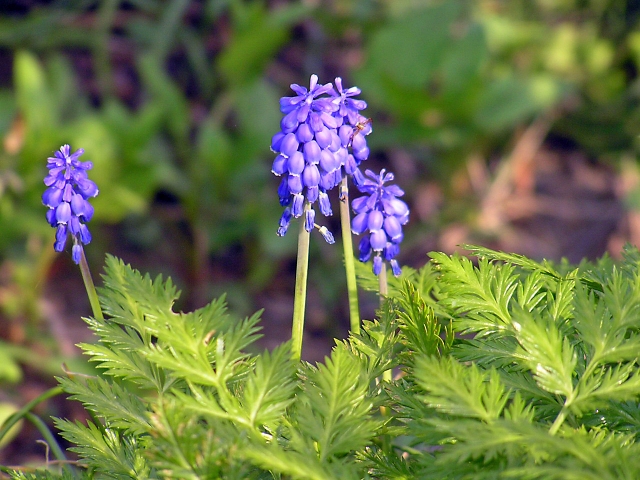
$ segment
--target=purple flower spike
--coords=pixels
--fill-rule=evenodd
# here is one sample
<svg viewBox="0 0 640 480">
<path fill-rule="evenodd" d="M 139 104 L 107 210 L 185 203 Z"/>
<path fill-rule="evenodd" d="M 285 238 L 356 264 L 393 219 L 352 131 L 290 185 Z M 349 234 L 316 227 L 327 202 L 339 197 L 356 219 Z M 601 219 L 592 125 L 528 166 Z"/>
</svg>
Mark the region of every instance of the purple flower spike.
<svg viewBox="0 0 640 480">
<path fill-rule="evenodd" d="M 78 265 L 82 256 L 83 246 L 91 242 L 91 235 L 85 223 L 91 220 L 94 210 L 87 199 L 97 196 L 99 191 L 96 184 L 88 178 L 87 173 L 93 166 L 92 162 L 79 162 L 79 157 L 85 152 L 81 148 L 71 154 L 69 145 L 63 145 L 60 150 L 55 152 L 54 157 L 49 157 L 47 165 L 49 172 L 44 179 L 44 184 L 48 187 L 42 195 L 42 203 L 49 208 L 46 217 L 49 224 L 56 229 L 56 240 L 54 244 L 54 249 L 59 252 L 63 251 L 70 233 L 73 240 L 72 259 Z"/>
<path fill-rule="evenodd" d="M 365 138 L 371 131 L 371 120 L 361 115 L 360 111 L 368 107 L 365 101 L 354 98 L 362 92 L 356 87 L 345 88 L 340 77 L 336 78 L 335 85 L 319 83 L 317 74 L 310 77 L 309 88 L 295 84 L 290 85 L 296 96 L 280 98 L 280 110 L 284 115 L 280 123 L 281 131 L 272 136 L 271 149 L 276 155 L 272 165 L 272 173 L 283 178 L 277 191 L 281 206 L 291 209 L 281 219 L 277 234 L 284 235 L 292 218 L 300 218 L 305 210 L 305 228 L 309 231 L 314 228 L 315 213 L 314 204 L 318 202 L 320 212 L 325 216 L 331 215 L 332 211 L 327 192 L 340 184 L 345 175 L 353 176 L 356 185 L 365 181 L 358 167 L 370 154 Z M 329 244 L 334 241 L 330 232 L 320 231 Z M 312 209 L 303 208 L 307 202 Z"/>
<path fill-rule="evenodd" d="M 352 221 L 352 233 L 357 234 L 365 234 L 359 245 L 359 257 L 362 262 L 367 262 L 373 253 L 373 270 L 375 275 L 380 275 L 383 261 L 388 261 L 395 276 L 400 276 L 401 268 L 395 258 L 399 252 L 399 245 L 403 238 L 402 225 L 406 224 L 409 216 L 409 209 L 405 203 L 396 197 L 404 195 L 403 191 L 395 185 L 385 185 L 386 182 L 393 181 L 394 177 L 392 173 L 388 173 L 383 169 L 378 176 L 370 170 L 365 171 L 366 176 L 358 187 L 360 191 L 367 194 L 352 201 L 352 208 L 356 214 Z"/>
<path fill-rule="evenodd" d="M 272 173 L 284 177 L 278 192 L 281 205 L 287 207 L 281 219 L 278 234 L 282 236 L 286 233 L 291 219 L 303 216 L 305 201 L 311 205 L 305 216 L 305 228 L 310 232 L 314 227 L 315 212 L 312 206 L 319 200 L 321 213 L 326 216 L 333 214 L 326 191 L 334 186 L 332 174 L 342 166 L 335 154 L 336 136 L 336 121 L 332 114 L 338 107 L 333 104 L 328 94 L 333 91 L 333 84 L 319 84 L 317 75 L 311 75 L 309 89 L 296 84 L 291 84 L 291 89 L 295 92 L 296 96 L 280 98 L 280 108 L 284 116 L 281 122 L 281 131 L 273 137 L 271 147 L 277 155 L 272 167 Z M 333 238 L 329 231 L 322 236 L 328 241 Z"/>
</svg>

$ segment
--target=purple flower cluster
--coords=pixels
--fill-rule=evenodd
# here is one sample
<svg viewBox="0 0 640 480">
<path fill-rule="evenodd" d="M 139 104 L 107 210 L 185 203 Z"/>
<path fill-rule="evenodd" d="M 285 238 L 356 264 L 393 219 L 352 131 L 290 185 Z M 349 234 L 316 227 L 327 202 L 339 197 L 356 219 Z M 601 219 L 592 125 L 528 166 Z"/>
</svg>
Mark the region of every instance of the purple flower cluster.
<svg viewBox="0 0 640 480">
<path fill-rule="evenodd" d="M 309 89 L 296 84 L 290 85 L 296 96 L 280 98 L 280 108 L 284 116 L 281 121 L 281 131 L 272 137 L 271 150 L 277 154 L 271 171 L 282 178 L 278 191 L 280 203 L 284 208 L 277 233 L 281 236 L 285 235 L 293 218 L 305 216 L 304 227 L 308 232 L 317 227 L 328 243 L 334 243 L 333 235 L 325 227 L 315 224 L 315 212 L 313 206 L 317 202 L 321 213 L 326 216 L 333 215 L 327 192 L 342 182 L 345 176 L 351 176 L 356 187 L 366 195 L 352 201 L 352 207 L 356 214 L 352 222 L 352 232 L 359 235 L 367 232 L 359 244 L 359 260 L 366 263 L 373 255 L 373 272 L 379 276 L 385 259 L 390 264 L 394 275 L 401 275 L 401 269 L 396 259 L 403 236 L 402 226 L 408 222 L 409 208 L 399 197 L 405 194 L 398 186 L 384 184 L 393 180 L 393 174 L 382 170 L 378 176 L 368 169 L 365 177 L 360 170 L 360 164 L 370 156 L 366 137 L 372 130 L 371 121 L 359 113 L 368 106 L 365 101 L 354 98 L 362 92 L 358 87 L 344 88 L 340 77 L 335 79 L 335 83 L 319 84 L 317 75 L 311 75 Z M 342 190 L 339 198 L 344 199 Z"/>
<path fill-rule="evenodd" d="M 395 258 L 399 252 L 399 245 L 403 238 L 402 225 L 407 223 L 409 216 L 409 210 L 405 202 L 396 197 L 404 196 L 404 191 L 396 185 L 385 185 L 385 183 L 394 180 L 394 175 L 383 170 L 377 175 L 369 169 L 365 171 L 367 177 L 358 188 L 365 195 L 353 200 L 352 207 L 356 215 L 352 221 L 352 233 L 359 235 L 368 231 L 368 235 L 364 236 L 359 243 L 359 259 L 363 262 L 367 262 L 374 252 L 373 271 L 376 276 L 381 273 L 383 258 L 390 263 L 394 275 L 398 277 L 401 273 L 401 268 Z"/>
<path fill-rule="evenodd" d="M 364 136 L 371 132 L 370 124 L 358 113 L 367 106 L 365 101 L 351 98 L 361 93 L 357 87 L 343 89 L 341 78 L 335 80 L 337 91 L 331 83 L 319 84 L 317 75 L 311 75 L 309 89 L 296 84 L 290 85 L 296 96 L 280 98 L 280 108 L 284 116 L 281 122 L 281 130 L 272 139 L 271 148 L 277 155 L 273 163 L 272 172 L 282 178 L 278 191 L 280 203 L 285 209 L 280 220 L 278 235 L 286 235 L 291 219 L 305 216 L 305 229 L 310 232 L 314 227 L 318 228 L 327 242 L 334 243 L 333 235 L 324 227 L 319 227 L 315 222 L 315 211 L 312 206 L 317 202 L 323 216 L 333 215 L 327 192 L 340 183 L 344 173 L 354 176 L 356 184 L 362 179 L 357 166 L 370 155 Z"/>
<path fill-rule="evenodd" d="M 98 195 L 98 189 L 95 183 L 88 179 L 87 171 L 93 167 L 92 162 L 82 162 L 78 160 L 85 150 L 79 149 L 70 155 L 70 145 L 63 145 L 60 150 L 55 152 L 54 157 L 49 157 L 47 165 L 49 172 L 44 179 L 44 184 L 48 187 L 42 195 L 42 203 L 49 208 L 46 215 L 47 220 L 51 226 L 56 228 L 56 240 L 54 244 L 54 249 L 59 252 L 64 250 L 69 232 L 73 238 L 72 257 L 76 265 L 80 262 L 83 244 L 88 244 L 91 240 L 91 235 L 85 223 L 91 220 L 94 210 L 87 199 Z"/>
</svg>

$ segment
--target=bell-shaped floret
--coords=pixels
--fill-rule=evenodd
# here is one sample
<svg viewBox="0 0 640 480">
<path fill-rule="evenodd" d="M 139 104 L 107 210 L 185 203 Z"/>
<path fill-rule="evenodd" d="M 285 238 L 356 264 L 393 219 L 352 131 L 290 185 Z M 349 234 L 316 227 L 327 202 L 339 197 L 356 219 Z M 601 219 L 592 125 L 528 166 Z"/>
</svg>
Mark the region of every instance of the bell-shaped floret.
<svg viewBox="0 0 640 480">
<path fill-rule="evenodd" d="M 403 235 L 402 228 L 401 224 L 395 216 L 387 216 L 384 220 L 383 227 L 385 231 L 389 237 L 393 242 L 398 242 L 402 239 Z"/>
<path fill-rule="evenodd" d="M 279 227 L 277 231 L 277 236 L 284 236 L 288 229 L 292 218 L 291 209 L 287 207 L 283 212 L 279 223 Z"/>
<path fill-rule="evenodd" d="M 386 245 L 387 241 L 387 237 L 385 232 L 381 229 L 370 232 L 370 240 L 371 246 L 374 251 L 381 252 Z"/>
<path fill-rule="evenodd" d="M 351 230 L 353 234 L 359 235 L 366 231 L 368 223 L 368 212 L 363 212 L 358 214 L 353 218 L 352 222 L 352 226 Z"/>
<path fill-rule="evenodd" d="M 288 172 L 292 175 L 300 175 L 303 171 L 305 167 L 305 161 L 303 156 L 301 152 L 295 151 L 288 159 Z"/>
<path fill-rule="evenodd" d="M 371 255 L 372 250 L 371 245 L 369 240 L 369 236 L 364 236 L 359 243 L 359 260 L 364 263 L 368 261 Z"/>
<path fill-rule="evenodd" d="M 373 260 L 373 272 L 376 276 L 380 275 L 380 274 L 382 270 L 382 263 L 383 265 L 382 258 L 378 255 L 376 255 Z"/>
<path fill-rule="evenodd" d="M 318 201 L 321 213 L 325 216 L 332 216 L 332 211 L 330 201 L 328 195 L 325 190 L 319 190 L 319 196 Z"/>
<path fill-rule="evenodd" d="M 306 210 L 305 217 L 305 229 L 308 233 L 309 232 L 314 229 L 315 221 L 315 211 L 312 209 L 314 208 L 310 208 Z"/>
<path fill-rule="evenodd" d="M 300 217 L 301 216 L 303 212 L 304 202 L 304 197 L 303 195 L 298 193 L 293 195 L 292 211 L 292 215 L 296 218 Z"/>
</svg>

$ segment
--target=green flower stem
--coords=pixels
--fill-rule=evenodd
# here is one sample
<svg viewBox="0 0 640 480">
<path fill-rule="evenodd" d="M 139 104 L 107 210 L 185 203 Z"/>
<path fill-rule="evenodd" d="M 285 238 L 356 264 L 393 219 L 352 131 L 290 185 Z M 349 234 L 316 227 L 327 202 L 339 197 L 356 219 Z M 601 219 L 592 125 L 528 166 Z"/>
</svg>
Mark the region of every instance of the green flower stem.
<svg viewBox="0 0 640 480">
<path fill-rule="evenodd" d="M 350 315 L 350 328 L 352 333 L 356 334 L 360 334 L 360 322 L 358 296 L 353 249 L 350 214 L 349 208 L 348 181 L 346 175 L 342 180 L 340 188 L 341 199 L 340 204 L 340 211 L 342 238 L 347 285 Z"/>
<path fill-rule="evenodd" d="M 0 429 L 0 441 L 14 425 L 23 418 L 38 404 L 48 399 L 63 393 L 63 390 L 61 386 L 57 386 L 48 390 L 28 403 L 19 410 L 7 418 Z"/>
<path fill-rule="evenodd" d="M 95 319 L 100 321 L 104 319 L 95 287 L 83 249 L 81 251 L 80 268 L 93 313 Z"/>
<path fill-rule="evenodd" d="M 298 246 L 295 289 L 294 300 L 294 306 L 292 332 L 292 349 L 293 357 L 296 361 L 301 359 L 302 343 L 304 327 L 304 321 L 308 271 L 310 233 L 306 231 L 304 221 L 306 213 L 311 207 L 309 201 L 305 202 L 303 215 L 300 219 L 300 228 L 298 240 Z"/>
<path fill-rule="evenodd" d="M 380 273 L 378 277 L 379 281 L 379 294 L 380 304 L 382 308 L 382 306 L 385 300 L 388 295 L 388 286 L 387 279 L 386 264 L 383 260 L 382 267 Z"/>
<path fill-rule="evenodd" d="M 380 273 L 378 277 L 379 283 L 379 298 L 381 310 L 388 295 L 387 271 L 386 264 L 383 260 L 382 267 Z M 387 382 L 392 382 L 392 370 L 390 369 L 383 372 L 383 380 Z"/>
</svg>

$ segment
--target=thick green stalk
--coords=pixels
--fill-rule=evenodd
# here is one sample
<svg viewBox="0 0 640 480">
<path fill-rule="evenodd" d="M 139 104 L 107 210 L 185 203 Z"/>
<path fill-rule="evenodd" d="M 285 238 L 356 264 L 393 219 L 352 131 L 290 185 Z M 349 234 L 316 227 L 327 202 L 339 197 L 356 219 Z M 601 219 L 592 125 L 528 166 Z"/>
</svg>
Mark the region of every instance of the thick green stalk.
<svg viewBox="0 0 640 480">
<path fill-rule="evenodd" d="M 305 217 L 306 213 L 311 207 L 309 203 L 305 201 L 304 212 L 300 220 L 300 228 L 298 240 L 298 244 L 295 291 L 294 298 L 294 306 L 292 332 L 292 351 L 294 359 L 300 360 L 301 356 L 303 335 L 308 271 L 310 233 L 305 230 Z"/>
<path fill-rule="evenodd" d="M 100 320 L 104 319 L 95 287 L 83 249 L 81 249 L 80 268 L 93 313 L 95 319 Z"/>
<path fill-rule="evenodd" d="M 382 309 L 383 305 L 387 298 L 388 294 L 387 274 L 386 263 L 383 261 L 380 273 L 378 277 L 379 281 L 379 294 L 380 308 Z M 389 369 L 383 372 L 383 379 L 388 382 L 392 382 L 392 370 Z"/>
<path fill-rule="evenodd" d="M 388 295 L 388 286 L 387 279 L 386 264 L 383 260 L 381 271 L 378 277 L 379 281 L 379 297 L 381 308 L 385 300 Z"/>
<path fill-rule="evenodd" d="M 342 180 L 340 188 L 341 201 L 340 202 L 340 211 L 342 238 L 347 285 L 349 303 L 350 319 L 350 329 L 352 333 L 356 334 L 360 333 L 360 322 L 358 296 L 353 249 L 350 214 L 349 208 L 348 181 L 346 175 Z"/>
</svg>

